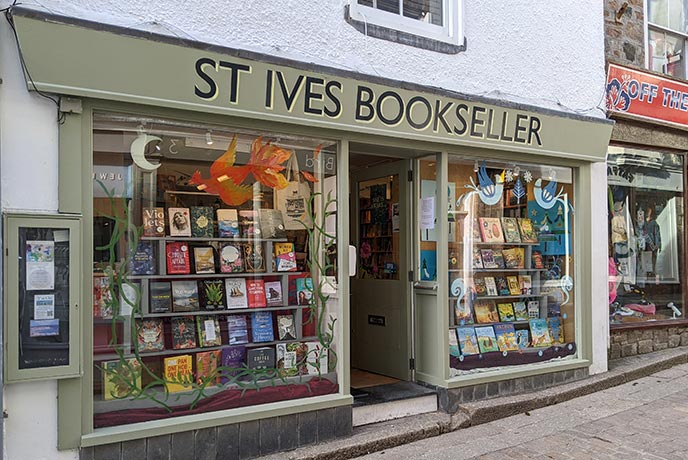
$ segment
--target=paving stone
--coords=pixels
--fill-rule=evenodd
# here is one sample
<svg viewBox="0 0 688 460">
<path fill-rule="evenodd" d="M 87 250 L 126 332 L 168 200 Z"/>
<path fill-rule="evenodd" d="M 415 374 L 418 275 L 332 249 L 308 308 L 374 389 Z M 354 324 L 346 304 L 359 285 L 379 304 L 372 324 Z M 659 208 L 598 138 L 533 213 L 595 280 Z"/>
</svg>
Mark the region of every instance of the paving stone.
<svg viewBox="0 0 688 460">
<path fill-rule="evenodd" d="M 171 446 L 170 450 L 171 454 L 171 460 L 189 460 L 194 458 L 194 431 L 187 431 L 185 432 L 175 433 L 171 435 Z"/>
<path fill-rule="evenodd" d="M 334 433 L 335 437 L 342 437 L 351 435 L 352 431 L 352 410 L 351 406 L 340 406 L 335 409 L 334 418 Z"/>
<path fill-rule="evenodd" d="M 284 451 L 295 449 L 299 445 L 298 440 L 298 414 L 291 414 L 289 415 L 279 417 L 280 430 L 279 443 L 279 450 Z M 348 412 L 351 412 L 350 407 Z"/>
<path fill-rule="evenodd" d="M 195 449 L 194 460 L 215 460 L 217 457 L 217 431 L 216 427 L 212 427 L 195 431 Z"/>
<path fill-rule="evenodd" d="M 334 418 L 335 410 L 332 408 L 328 408 L 317 411 L 317 420 L 318 442 L 323 442 L 328 441 L 334 438 Z"/>
<path fill-rule="evenodd" d="M 135 440 L 126 441 L 121 443 L 121 460 L 136 459 L 147 459 L 146 448 L 146 439 L 139 439 Z"/>
<path fill-rule="evenodd" d="M 317 442 L 317 413 L 313 411 L 311 412 L 299 413 L 299 423 L 298 427 L 299 437 L 299 446 L 313 444 Z"/>
<path fill-rule="evenodd" d="M 217 444 L 216 449 L 217 453 L 216 460 L 234 460 L 239 458 L 239 424 L 234 424 L 230 425 L 226 425 L 217 427 Z"/>
<path fill-rule="evenodd" d="M 260 454 L 260 425 L 259 421 L 250 421 L 246 422 L 239 423 L 239 459 L 248 459 L 256 457 Z"/>
<path fill-rule="evenodd" d="M 279 439 L 281 426 L 278 417 L 271 417 L 259 421 L 260 425 L 260 448 L 261 456 L 275 452 L 279 449 Z"/>
<path fill-rule="evenodd" d="M 147 455 L 146 460 L 169 460 L 170 456 L 170 449 L 171 435 L 163 435 L 161 436 L 152 437 L 147 439 Z"/>
</svg>

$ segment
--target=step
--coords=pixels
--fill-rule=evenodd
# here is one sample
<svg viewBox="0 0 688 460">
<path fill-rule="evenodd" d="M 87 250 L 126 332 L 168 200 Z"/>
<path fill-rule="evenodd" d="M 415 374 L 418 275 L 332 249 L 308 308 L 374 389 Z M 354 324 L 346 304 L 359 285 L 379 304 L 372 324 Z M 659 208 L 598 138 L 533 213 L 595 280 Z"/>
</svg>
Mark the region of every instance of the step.
<svg viewBox="0 0 688 460">
<path fill-rule="evenodd" d="M 353 417 L 353 426 L 359 426 L 416 415 L 434 412 L 438 409 L 436 390 L 410 382 L 398 382 L 391 384 L 381 385 L 367 388 L 350 390 L 354 396 Z"/>
</svg>

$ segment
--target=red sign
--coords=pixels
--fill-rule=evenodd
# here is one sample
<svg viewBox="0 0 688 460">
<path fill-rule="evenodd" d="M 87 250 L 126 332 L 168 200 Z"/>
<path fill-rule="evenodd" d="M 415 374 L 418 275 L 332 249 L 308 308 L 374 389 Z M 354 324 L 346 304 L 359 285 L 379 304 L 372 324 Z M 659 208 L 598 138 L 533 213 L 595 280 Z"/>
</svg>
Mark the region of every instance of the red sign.
<svg viewBox="0 0 688 460">
<path fill-rule="evenodd" d="M 609 111 L 628 114 L 648 119 L 661 121 L 683 126 L 688 126 L 688 84 L 681 83 L 665 78 L 611 64 L 609 64 L 606 91 L 606 104 Z"/>
</svg>

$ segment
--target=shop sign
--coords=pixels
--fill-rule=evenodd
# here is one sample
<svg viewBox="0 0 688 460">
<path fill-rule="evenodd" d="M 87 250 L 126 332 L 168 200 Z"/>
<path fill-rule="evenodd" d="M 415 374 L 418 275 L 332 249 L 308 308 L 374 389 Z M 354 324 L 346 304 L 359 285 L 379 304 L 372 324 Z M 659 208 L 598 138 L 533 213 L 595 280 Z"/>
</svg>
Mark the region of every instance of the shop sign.
<svg viewBox="0 0 688 460">
<path fill-rule="evenodd" d="M 610 63 L 608 71 L 606 94 L 606 101 L 607 109 L 612 112 L 632 115 L 646 119 L 660 121 L 683 126 L 688 126 L 688 85 L 666 78 L 616 65 Z"/>
</svg>

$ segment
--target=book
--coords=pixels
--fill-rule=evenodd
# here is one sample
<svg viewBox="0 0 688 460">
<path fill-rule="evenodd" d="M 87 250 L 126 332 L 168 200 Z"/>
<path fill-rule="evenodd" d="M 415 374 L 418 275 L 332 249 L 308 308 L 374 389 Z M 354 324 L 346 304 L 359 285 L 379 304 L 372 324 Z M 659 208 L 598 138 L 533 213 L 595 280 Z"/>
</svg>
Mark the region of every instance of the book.
<svg viewBox="0 0 688 460">
<path fill-rule="evenodd" d="M 277 320 L 278 340 L 296 340 L 296 330 L 295 325 L 294 318 L 293 314 L 277 314 Z"/>
<path fill-rule="evenodd" d="M 244 267 L 246 272 L 257 273 L 266 271 L 264 253 L 262 244 L 258 242 L 251 243 L 246 243 L 243 245 Z"/>
<path fill-rule="evenodd" d="M 519 349 L 524 349 L 529 347 L 530 343 L 529 331 L 526 329 L 519 329 L 517 330 L 516 331 L 516 338 Z"/>
<path fill-rule="evenodd" d="M 259 219 L 259 212 L 255 210 L 240 210 L 238 214 L 239 214 L 239 224 L 241 236 L 244 238 L 262 237 L 261 229 Z"/>
<path fill-rule="evenodd" d="M 487 295 L 487 291 L 485 279 L 483 278 L 475 278 L 474 281 L 474 286 L 475 292 L 477 296 L 483 296 Z"/>
<path fill-rule="evenodd" d="M 504 259 L 505 268 L 510 269 L 523 268 L 523 263 L 522 248 L 510 248 L 508 249 L 504 249 L 502 252 Z"/>
<path fill-rule="evenodd" d="M 547 319 L 550 334 L 553 344 L 558 345 L 565 343 L 564 338 L 564 333 L 561 322 L 561 317 L 551 317 Z"/>
<path fill-rule="evenodd" d="M 547 305 L 547 317 L 556 317 L 561 315 L 561 305 L 559 302 L 555 301 L 550 301 Z"/>
<path fill-rule="evenodd" d="M 169 393 L 191 390 L 192 388 L 193 377 L 192 364 L 192 355 L 179 355 L 164 358 L 164 372 L 165 384 Z"/>
<path fill-rule="evenodd" d="M 502 217 L 502 224 L 505 242 L 510 243 L 520 243 L 521 241 L 520 233 L 518 227 L 518 223 L 516 218 L 508 217 Z"/>
<path fill-rule="evenodd" d="M 183 317 L 174 317 L 171 319 L 172 327 L 172 341 L 174 349 L 185 349 L 196 348 L 197 344 L 196 339 L 196 328 L 194 318 L 193 316 L 185 316 Z"/>
<path fill-rule="evenodd" d="M 217 370 L 221 361 L 221 350 L 212 350 L 210 351 L 200 352 L 196 353 L 195 359 L 196 363 L 196 383 L 200 385 L 216 384 L 220 382 L 220 378 Z"/>
<path fill-rule="evenodd" d="M 228 315 L 227 318 L 228 329 L 229 345 L 239 345 L 248 343 L 248 330 L 246 316 L 242 315 Z"/>
<path fill-rule="evenodd" d="M 119 304 L 115 306 L 115 313 L 119 316 L 127 318 L 131 316 L 134 310 L 140 311 L 141 301 L 141 287 L 140 283 L 131 281 L 123 281 L 120 286 L 119 299 Z"/>
<path fill-rule="evenodd" d="M 200 315 L 196 317 L 196 324 L 200 347 L 210 347 L 222 345 L 219 321 L 217 317 L 209 316 L 202 316 Z"/>
<path fill-rule="evenodd" d="M 160 207 L 147 207 L 143 209 L 143 237 L 165 237 L 165 217 L 164 208 Z"/>
<path fill-rule="evenodd" d="M 251 313 L 251 326 L 252 342 L 258 343 L 265 342 L 270 342 L 274 340 L 274 336 L 272 318 L 272 313 L 269 311 L 258 311 Z"/>
<path fill-rule="evenodd" d="M 305 306 L 310 304 L 313 292 L 313 283 L 312 278 L 296 278 L 296 288 L 297 304 Z"/>
<path fill-rule="evenodd" d="M 499 351 L 495 334 L 494 330 L 492 326 L 476 326 L 475 331 L 479 347 L 481 353 L 493 352 L 494 351 Z"/>
<path fill-rule="evenodd" d="M 449 330 L 449 355 L 455 357 L 459 357 L 461 353 L 460 352 L 458 337 L 458 333 L 456 328 Z"/>
<path fill-rule="evenodd" d="M 289 242 L 284 243 L 274 243 L 275 269 L 278 272 L 296 271 L 297 269 L 295 254 L 294 249 L 294 244 Z"/>
<path fill-rule="evenodd" d="M 500 321 L 505 322 L 511 322 L 515 320 L 514 312 L 512 303 L 498 303 L 497 308 L 499 316 Z"/>
<path fill-rule="evenodd" d="M 503 255 L 502 250 L 498 249 L 494 249 L 493 252 L 493 256 L 494 262 L 498 269 L 499 268 L 505 268 L 505 264 Z"/>
<path fill-rule="evenodd" d="M 496 282 L 494 277 L 485 277 L 484 279 L 486 287 L 486 291 L 488 296 L 498 296 L 499 294 L 497 287 Z"/>
<path fill-rule="evenodd" d="M 501 277 L 495 277 L 496 284 L 497 286 L 497 290 L 500 296 L 509 296 L 510 292 L 508 284 L 505 277 L 499 276 Z"/>
<path fill-rule="evenodd" d="M 497 340 L 497 345 L 500 351 L 518 351 L 519 348 L 515 331 L 513 324 L 497 324 L 493 326 Z"/>
<path fill-rule="evenodd" d="M 534 229 L 531 219 L 526 217 L 527 218 L 518 218 L 518 225 L 520 230 L 521 236 L 521 241 L 525 243 L 538 243 L 538 239 L 537 234 Z"/>
<path fill-rule="evenodd" d="M 503 243 L 504 239 L 501 227 L 500 219 L 496 218 L 480 217 L 479 220 L 481 236 L 482 236 L 482 241 L 488 243 Z"/>
<path fill-rule="evenodd" d="M 494 253 L 492 249 L 481 249 L 480 251 L 484 268 L 489 269 L 493 269 L 498 268 L 498 266 L 494 259 Z"/>
<path fill-rule="evenodd" d="M 456 298 L 455 308 L 454 308 L 456 324 L 460 325 L 471 324 L 475 321 L 474 320 L 468 298 L 461 301 Z"/>
<path fill-rule="evenodd" d="M 233 243 L 223 243 L 220 248 L 220 269 L 222 273 L 239 273 L 244 271 L 243 252 L 243 245 L 240 243 Z"/>
<path fill-rule="evenodd" d="M 94 276 L 93 281 L 93 314 L 94 318 L 108 319 L 113 317 L 113 308 L 114 304 L 112 294 L 112 290 L 108 276 Z"/>
<path fill-rule="evenodd" d="M 190 274 L 190 269 L 189 246 L 184 242 L 168 242 L 166 245 L 167 267 L 167 274 Z"/>
<path fill-rule="evenodd" d="M 521 294 L 522 295 L 532 295 L 532 279 L 531 275 L 520 275 L 519 278 L 519 283 Z"/>
<path fill-rule="evenodd" d="M 137 348 L 139 352 L 147 352 L 164 350 L 164 331 L 162 319 L 156 318 L 158 319 L 147 319 L 143 320 L 139 319 L 136 320 L 136 328 L 137 332 L 136 336 L 137 344 Z"/>
<path fill-rule="evenodd" d="M 477 218 L 474 218 L 472 222 L 471 228 L 472 236 L 474 242 L 483 242 L 481 235 L 480 226 L 480 225 Z"/>
<path fill-rule="evenodd" d="M 199 310 L 198 286 L 196 281 L 186 280 L 182 281 L 171 281 L 172 299 L 172 311 L 177 312 L 186 312 Z"/>
<path fill-rule="evenodd" d="M 276 364 L 279 374 L 283 377 L 307 374 L 307 369 L 305 365 L 305 361 L 307 352 L 307 347 L 305 344 L 297 342 L 293 342 L 289 343 L 280 343 L 276 344 Z"/>
<path fill-rule="evenodd" d="M 546 319 L 531 319 L 529 321 L 532 347 L 546 347 L 552 345 L 552 340 L 549 331 Z"/>
<path fill-rule="evenodd" d="M 241 377 L 242 369 L 246 369 L 246 348 L 243 346 L 230 346 L 221 348 L 221 358 L 222 368 L 220 378 L 221 383 L 223 384 L 227 383 L 230 379 L 240 379 Z"/>
<path fill-rule="evenodd" d="M 473 306 L 475 314 L 475 319 L 477 323 L 488 323 L 499 322 L 499 316 L 497 310 L 493 301 L 485 300 L 476 300 Z"/>
<path fill-rule="evenodd" d="M 475 268 L 480 268 L 478 269 L 484 268 L 484 265 L 482 260 L 482 256 L 479 248 L 475 247 L 473 247 L 472 252 L 472 267 Z"/>
<path fill-rule="evenodd" d="M 129 267 L 132 275 L 151 275 L 156 274 L 156 267 L 153 242 L 149 241 L 138 241 L 136 248 L 131 254 L 130 259 Z"/>
<path fill-rule="evenodd" d="M 476 335 L 473 327 L 457 327 L 456 331 L 458 338 L 461 354 L 466 355 L 472 355 L 479 354 L 480 352 Z"/>
<path fill-rule="evenodd" d="M 286 230 L 284 224 L 282 213 L 279 209 L 260 209 L 260 214 L 259 218 L 262 236 L 261 237 L 265 239 L 281 239 L 286 238 Z"/>
<path fill-rule="evenodd" d="M 102 362 L 103 382 L 103 396 L 105 400 L 121 399 L 136 395 L 141 388 L 141 366 L 139 361 L 135 358 L 120 360 Z"/>
<path fill-rule="evenodd" d="M 240 231 L 239 227 L 238 214 L 236 209 L 217 209 L 217 216 L 218 236 L 222 238 L 236 238 L 240 236 Z"/>
<path fill-rule="evenodd" d="M 214 251 L 212 247 L 208 246 L 201 247 L 193 247 L 194 257 L 194 261 L 195 273 L 200 274 L 211 274 L 215 273 L 215 268 Z"/>
<path fill-rule="evenodd" d="M 225 281 L 225 287 L 227 306 L 230 309 L 235 309 L 248 308 L 248 303 L 246 285 L 246 278 L 227 278 Z"/>
<path fill-rule="evenodd" d="M 540 310 L 539 301 L 537 300 L 531 300 L 527 302 L 528 316 L 531 319 L 535 318 L 539 318 L 540 314 Z"/>
<path fill-rule="evenodd" d="M 521 286 L 519 281 L 519 277 L 514 275 L 508 275 L 506 278 L 509 290 L 510 295 L 517 296 L 521 294 Z"/>
<path fill-rule="evenodd" d="M 534 269 L 544 269 L 544 264 L 543 257 L 540 251 L 536 250 L 532 251 L 532 265 Z"/>
<path fill-rule="evenodd" d="M 150 295 L 149 306 L 150 313 L 164 313 L 172 311 L 172 294 L 170 282 L 162 281 L 150 281 L 149 288 Z"/>
<path fill-rule="evenodd" d="M 275 349 L 271 347 L 261 347 L 257 348 L 251 348 L 247 350 L 246 359 L 248 369 L 267 369 L 275 367 Z"/>
<path fill-rule="evenodd" d="M 513 303 L 514 315 L 516 321 L 524 321 L 529 319 L 527 306 L 525 301 L 518 301 Z"/>
<path fill-rule="evenodd" d="M 282 292 L 282 283 L 279 281 L 265 281 L 265 294 L 267 306 L 282 306 L 284 303 Z"/>
<path fill-rule="evenodd" d="M 191 230 L 190 213 L 189 208 L 174 208 L 172 207 L 168 209 L 170 236 L 175 237 L 191 237 Z"/>
<path fill-rule="evenodd" d="M 204 206 L 194 206 L 190 208 L 191 235 L 192 237 L 205 238 L 214 238 L 214 218 L 213 220 L 214 210 L 212 207 Z"/>
<path fill-rule="evenodd" d="M 225 290 L 224 288 L 225 284 L 223 280 L 219 279 L 204 279 L 198 281 L 199 298 L 200 308 L 207 310 L 224 310 L 226 307 Z"/>
<path fill-rule="evenodd" d="M 246 286 L 248 305 L 249 308 L 259 308 L 267 306 L 264 281 L 261 279 L 255 279 L 251 278 L 246 281 Z"/>
<path fill-rule="evenodd" d="M 306 361 L 307 371 L 308 375 L 322 375 L 328 373 L 328 350 L 322 346 L 321 342 L 312 341 L 314 342 L 306 342 L 307 352 Z"/>
</svg>

